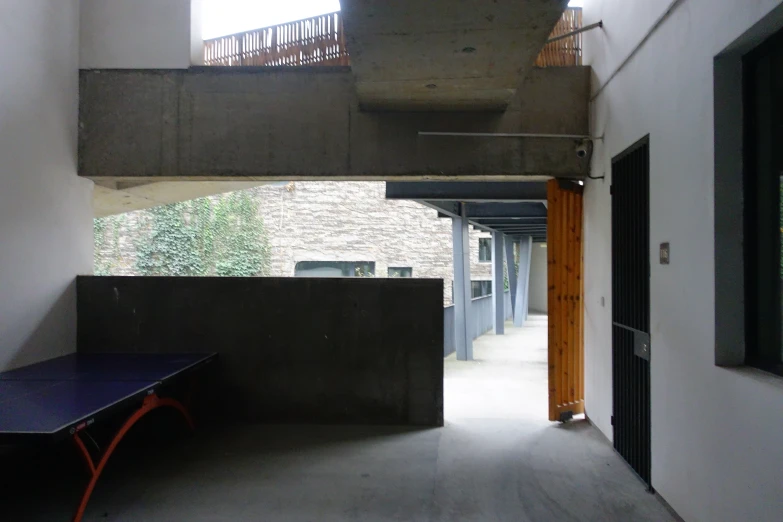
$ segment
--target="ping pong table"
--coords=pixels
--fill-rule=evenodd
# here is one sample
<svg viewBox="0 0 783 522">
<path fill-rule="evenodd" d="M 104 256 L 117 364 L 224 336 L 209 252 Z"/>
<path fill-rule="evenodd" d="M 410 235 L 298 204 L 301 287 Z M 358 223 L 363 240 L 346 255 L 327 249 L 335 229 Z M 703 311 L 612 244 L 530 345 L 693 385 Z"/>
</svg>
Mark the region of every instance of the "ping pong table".
<svg viewBox="0 0 783 522">
<path fill-rule="evenodd" d="M 9 442 L 71 438 L 85 461 L 91 476 L 72 521 L 80 522 L 96 483 L 117 445 L 136 422 L 149 412 L 161 407 L 170 407 L 179 411 L 192 430 L 194 426 L 188 409 L 177 399 L 162 394 L 170 384 L 215 359 L 216 354 L 82 354 L 76 353 L 0 373 L 0 441 Z M 117 412 L 129 408 L 135 408 L 97 458 L 93 458 L 80 434 L 95 424 L 116 416 Z"/>
</svg>

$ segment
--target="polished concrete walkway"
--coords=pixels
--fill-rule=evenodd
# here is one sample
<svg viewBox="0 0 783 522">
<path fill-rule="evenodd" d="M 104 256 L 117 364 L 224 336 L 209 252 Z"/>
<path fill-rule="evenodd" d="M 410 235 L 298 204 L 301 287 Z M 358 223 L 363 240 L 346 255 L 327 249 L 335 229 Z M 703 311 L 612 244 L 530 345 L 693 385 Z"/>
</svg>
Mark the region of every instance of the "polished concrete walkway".
<svg viewBox="0 0 783 522">
<path fill-rule="evenodd" d="M 506 336 L 485 335 L 475 342 L 475 362 L 446 361 L 445 399 L 447 423 L 443 429 L 411 430 L 391 428 L 302 426 L 231 426 L 185 439 L 172 435 L 161 446 L 145 451 L 133 447 L 121 452 L 96 490 L 85 521 L 199 522 L 204 521 L 334 522 L 343 521 L 495 521 L 524 522 L 571 521 L 666 522 L 674 520 L 623 463 L 600 434 L 583 420 L 564 425 L 546 422 L 546 317 L 537 317 L 522 329 L 509 328 Z M 85 479 L 72 468 L 69 475 L 23 488 L 28 493 L 3 500 L 0 520 L 67 520 L 75 489 Z"/>
</svg>

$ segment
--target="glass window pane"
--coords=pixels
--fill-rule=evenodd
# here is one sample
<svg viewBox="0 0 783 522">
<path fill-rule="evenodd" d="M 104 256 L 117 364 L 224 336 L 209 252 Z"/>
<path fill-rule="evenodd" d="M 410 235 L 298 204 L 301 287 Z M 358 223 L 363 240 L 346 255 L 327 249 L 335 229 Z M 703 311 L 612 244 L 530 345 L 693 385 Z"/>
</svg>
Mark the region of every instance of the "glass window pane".
<svg viewBox="0 0 783 522">
<path fill-rule="evenodd" d="M 487 262 L 491 261 L 491 238 L 479 238 L 479 262 Z"/>
<path fill-rule="evenodd" d="M 393 278 L 408 278 L 412 277 L 412 267 L 388 267 L 388 277 Z"/>
<path fill-rule="evenodd" d="M 297 263 L 295 267 L 295 277 L 372 277 L 375 272 L 375 262 L 356 262 L 334 261 L 303 261 Z"/>
</svg>

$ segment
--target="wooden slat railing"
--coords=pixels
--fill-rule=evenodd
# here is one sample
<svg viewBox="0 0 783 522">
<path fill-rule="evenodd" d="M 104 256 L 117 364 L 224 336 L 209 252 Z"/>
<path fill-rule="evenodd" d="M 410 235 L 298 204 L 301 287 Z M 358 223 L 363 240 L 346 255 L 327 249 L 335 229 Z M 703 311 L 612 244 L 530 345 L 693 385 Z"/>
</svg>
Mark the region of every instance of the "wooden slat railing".
<svg viewBox="0 0 783 522">
<path fill-rule="evenodd" d="M 309 65 L 350 65 L 350 59 L 346 48 L 342 17 L 339 11 L 306 19 L 217 38 L 205 41 L 205 64 L 227 66 L 286 66 Z M 539 67 L 568 66 L 582 65 L 582 35 L 577 35 L 545 45 L 534 64 Z M 582 8 L 567 8 L 549 38 L 559 36 L 580 29 L 582 25 Z"/>
<path fill-rule="evenodd" d="M 582 64 L 582 35 L 579 34 L 545 45 L 534 64 L 538 67 L 554 67 L 577 66 Z M 578 30 L 582 28 L 582 8 L 568 8 L 558 22 L 550 36 L 552 38 L 559 36 Z"/>
<path fill-rule="evenodd" d="M 227 66 L 287 66 L 310 65 L 349 65 L 349 59 L 345 44 L 342 18 L 339 12 L 335 12 L 310 18 L 222 37 L 205 41 L 205 64 Z"/>
</svg>

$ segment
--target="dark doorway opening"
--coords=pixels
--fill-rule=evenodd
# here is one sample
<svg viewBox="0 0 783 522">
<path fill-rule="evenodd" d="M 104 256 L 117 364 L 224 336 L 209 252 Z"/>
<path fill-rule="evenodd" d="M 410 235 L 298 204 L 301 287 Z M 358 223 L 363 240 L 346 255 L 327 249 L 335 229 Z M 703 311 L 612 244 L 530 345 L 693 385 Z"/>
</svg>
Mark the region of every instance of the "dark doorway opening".
<svg viewBox="0 0 783 522">
<path fill-rule="evenodd" d="M 612 243 L 613 349 L 613 413 L 614 447 L 651 490 L 651 437 L 650 388 L 650 316 L 649 241 L 650 237 L 649 196 L 649 137 L 645 137 L 612 160 Z"/>
</svg>

